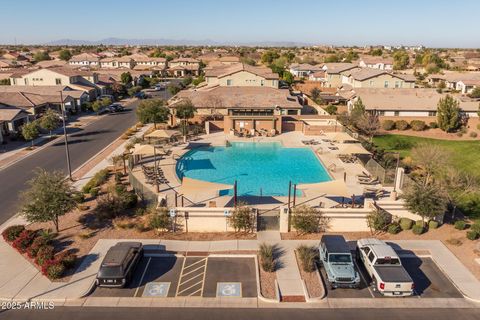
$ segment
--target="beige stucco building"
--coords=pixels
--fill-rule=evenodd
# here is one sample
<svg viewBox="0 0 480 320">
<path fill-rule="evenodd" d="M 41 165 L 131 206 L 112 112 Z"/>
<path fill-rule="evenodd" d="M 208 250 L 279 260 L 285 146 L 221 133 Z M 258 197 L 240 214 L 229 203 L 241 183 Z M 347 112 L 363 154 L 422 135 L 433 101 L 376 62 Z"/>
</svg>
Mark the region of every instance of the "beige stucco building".
<svg viewBox="0 0 480 320">
<path fill-rule="evenodd" d="M 263 87 L 278 88 L 279 84 L 279 78 L 278 74 L 272 72 L 271 69 L 264 67 L 257 67 L 248 65 L 241 63 L 228 65 L 211 69 L 205 71 L 205 80 L 207 85 L 212 86 L 218 85 L 223 86 L 257 87 Z"/>
<path fill-rule="evenodd" d="M 353 88 L 415 88 L 415 77 L 408 75 L 391 73 L 380 69 L 363 68 L 359 70 L 355 69 L 352 71 L 343 72 L 342 77 L 342 84 L 350 85 Z"/>
</svg>

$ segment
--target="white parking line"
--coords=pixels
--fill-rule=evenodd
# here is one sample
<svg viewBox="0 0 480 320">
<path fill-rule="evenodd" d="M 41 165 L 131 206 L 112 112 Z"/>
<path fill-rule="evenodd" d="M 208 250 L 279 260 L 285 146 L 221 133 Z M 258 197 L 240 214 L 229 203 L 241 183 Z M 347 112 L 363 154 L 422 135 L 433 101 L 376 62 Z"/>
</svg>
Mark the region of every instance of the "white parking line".
<svg viewBox="0 0 480 320">
<path fill-rule="evenodd" d="M 354 262 L 355 266 L 356 266 L 360 276 L 363 281 L 366 285 L 369 292 L 372 297 L 372 298 L 376 298 L 375 297 L 370 287 L 370 285 L 366 280 L 357 262 L 353 258 Z"/>
<path fill-rule="evenodd" d="M 149 266 L 150 262 L 152 258 L 150 257 L 149 256 L 149 260 L 148 260 L 145 268 L 142 274 L 139 284 L 136 289 L 135 292 L 134 297 L 138 296 L 137 295 L 144 278 L 144 277 Z"/>
</svg>

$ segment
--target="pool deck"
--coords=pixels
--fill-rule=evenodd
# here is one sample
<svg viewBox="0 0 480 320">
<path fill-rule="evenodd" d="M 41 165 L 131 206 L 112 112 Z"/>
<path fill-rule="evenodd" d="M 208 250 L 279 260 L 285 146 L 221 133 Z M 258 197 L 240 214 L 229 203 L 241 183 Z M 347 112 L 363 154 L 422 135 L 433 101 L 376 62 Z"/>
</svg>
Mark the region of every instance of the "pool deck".
<svg viewBox="0 0 480 320">
<path fill-rule="evenodd" d="M 345 175 L 347 188 L 352 195 L 362 196 L 364 192 L 364 186 L 357 182 L 356 176 L 366 170 L 360 163 L 343 163 L 337 156 L 339 150 L 329 150 L 333 145 L 329 140 L 334 133 L 321 136 L 306 136 L 298 132 L 289 132 L 273 137 L 240 138 L 233 136 L 228 136 L 223 133 L 217 133 L 200 136 L 198 140 L 177 146 L 171 148 L 171 154 L 164 157 L 158 162 L 164 173 L 169 183 L 160 185 L 159 189 L 161 194 L 166 195 L 169 206 L 174 205 L 175 191 L 181 184 L 175 169 L 177 159 L 192 149 L 203 145 L 218 146 L 225 146 L 227 142 L 280 142 L 284 147 L 293 148 L 310 148 L 322 163 L 327 170 L 333 180 L 343 180 Z M 214 196 L 210 194 L 197 194 L 195 198 L 195 204 L 186 197 L 184 206 L 205 206 L 211 201 L 215 201 L 216 207 L 232 207 L 233 203 L 231 196 Z M 268 196 L 256 197 L 239 197 L 239 200 L 244 200 L 260 209 L 272 209 L 288 202 L 288 197 L 272 197 Z M 321 201 L 326 208 L 339 204 L 330 198 L 324 197 L 306 189 L 304 196 L 297 197 L 297 204 L 305 203 L 311 206 L 318 206 Z M 152 192 L 156 193 L 156 186 L 145 184 L 145 178 L 139 165 L 132 170 L 137 178 L 150 188 Z M 315 139 L 319 144 L 308 146 L 304 145 L 301 141 Z M 153 162 L 153 157 L 143 159 L 143 163 Z"/>
</svg>

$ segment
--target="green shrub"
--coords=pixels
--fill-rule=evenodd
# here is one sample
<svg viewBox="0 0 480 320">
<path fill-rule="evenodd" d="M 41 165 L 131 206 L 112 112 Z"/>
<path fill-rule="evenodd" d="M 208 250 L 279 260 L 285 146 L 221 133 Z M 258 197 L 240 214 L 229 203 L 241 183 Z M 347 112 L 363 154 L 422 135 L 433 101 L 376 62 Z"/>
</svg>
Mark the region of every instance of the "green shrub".
<svg viewBox="0 0 480 320">
<path fill-rule="evenodd" d="M 479 129 L 480 131 L 480 123 L 478 123 L 476 127 L 478 131 Z"/>
<path fill-rule="evenodd" d="M 396 130 L 397 129 L 403 131 L 408 129 L 409 125 L 407 121 L 403 120 L 397 120 L 395 123 Z"/>
<path fill-rule="evenodd" d="M 51 241 L 47 238 L 42 236 L 37 236 L 33 241 L 31 245 L 27 250 L 27 253 L 30 258 L 34 258 L 36 257 L 38 252 L 40 249 L 41 248 L 49 244 L 50 242 Z"/>
<path fill-rule="evenodd" d="M 402 230 L 400 226 L 401 225 L 399 225 L 395 223 L 394 224 L 390 224 L 387 229 L 388 233 L 393 234 L 397 234 Z"/>
<path fill-rule="evenodd" d="M 382 123 L 382 128 L 387 131 L 389 131 L 395 129 L 395 122 L 392 120 L 384 120 Z"/>
<path fill-rule="evenodd" d="M 437 229 L 439 226 L 439 222 L 434 220 L 430 220 L 428 224 L 428 228 L 431 229 Z"/>
<path fill-rule="evenodd" d="M 368 227 L 372 230 L 378 231 L 382 231 L 386 230 L 390 222 L 390 217 L 386 211 L 381 209 L 376 209 L 372 211 L 371 211 L 366 217 Z"/>
<path fill-rule="evenodd" d="M 480 233 L 480 220 L 478 220 L 474 222 L 471 226 L 471 230 L 476 231 L 478 233 Z"/>
<path fill-rule="evenodd" d="M 172 226 L 171 218 L 170 217 L 167 210 L 162 208 L 150 216 L 148 223 L 150 228 L 156 230 L 164 230 L 169 231 Z"/>
<path fill-rule="evenodd" d="M 420 226 L 424 228 L 426 227 L 426 222 L 425 222 L 422 220 L 417 220 L 416 222 L 415 220 L 415 225 Z"/>
<path fill-rule="evenodd" d="M 59 261 L 64 265 L 65 269 L 69 269 L 74 267 L 77 260 L 77 257 L 73 252 L 69 251 L 65 251 L 61 253 L 56 255 L 55 260 Z"/>
<path fill-rule="evenodd" d="M 473 230 L 469 230 L 466 235 L 469 240 L 476 240 L 479 236 L 480 234 L 477 232 Z"/>
<path fill-rule="evenodd" d="M 430 121 L 429 126 L 431 129 L 435 129 L 438 128 L 438 123 L 436 122 L 431 122 Z"/>
<path fill-rule="evenodd" d="M 294 208 L 292 215 L 292 226 L 299 232 L 304 234 L 309 233 L 315 233 L 321 231 L 323 231 L 328 223 L 328 220 L 324 217 L 322 212 L 314 208 L 305 205 L 301 205 Z"/>
<path fill-rule="evenodd" d="M 2 233 L 2 235 L 5 241 L 10 242 L 16 240 L 25 229 L 25 226 L 21 225 L 14 225 L 7 227 Z"/>
<path fill-rule="evenodd" d="M 89 192 L 92 197 L 97 197 L 100 191 L 100 188 L 96 187 L 94 188 L 89 189 Z"/>
<path fill-rule="evenodd" d="M 297 249 L 298 256 L 300 260 L 302 265 L 302 269 L 306 272 L 310 273 L 316 270 L 316 266 L 315 264 L 318 259 L 318 250 L 316 247 L 312 246 L 300 245 Z"/>
<path fill-rule="evenodd" d="M 98 187 L 104 183 L 108 180 L 109 173 L 108 169 L 103 169 L 99 171 L 87 182 L 87 183 L 82 189 L 83 193 L 91 193 L 92 188 Z"/>
<path fill-rule="evenodd" d="M 259 247 L 260 264 L 262 268 L 265 272 L 274 272 L 275 270 L 274 248 L 273 245 L 262 243 Z"/>
<path fill-rule="evenodd" d="M 470 132 L 469 135 L 471 138 L 475 138 L 479 135 L 475 132 Z"/>
<path fill-rule="evenodd" d="M 53 259 L 54 255 L 54 247 L 50 245 L 47 245 L 40 248 L 37 253 L 36 260 L 35 259 L 36 263 L 40 266 L 43 266 L 45 262 L 50 260 Z"/>
<path fill-rule="evenodd" d="M 410 123 L 410 127 L 415 131 L 421 131 L 425 130 L 426 126 L 426 123 L 424 121 L 418 120 L 412 120 Z"/>
<path fill-rule="evenodd" d="M 64 273 L 66 268 L 62 262 L 57 260 L 47 260 L 42 267 L 42 273 L 46 276 L 51 280 L 59 279 Z"/>
<path fill-rule="evenodd" d="M 408 218 L 401 218 L 399 223 L 402 230 L 409 230 L 412 228 L 414 221 Z"/>
<path fill-rule="evenodd" d="M 424 231 L 424 227 L 421 225 L 419 225 L 415 224 L 412 228 L 412 232 L 417 235 L 421 235 Z"/>
<path fill-rule="evenodd" d="M 459 220 L 454 223 L 454 225 L 455 229 L 462 230 L 464 230 L 466 227 L 466 222 L 462 220 Z"/>
<path fill-rule="evenodd" d="M 75 192 L 72 196 L 72 197 L 77 204 L 83 203 L 85 200 L 85 194 L 82 192 Z"/>
</svg>

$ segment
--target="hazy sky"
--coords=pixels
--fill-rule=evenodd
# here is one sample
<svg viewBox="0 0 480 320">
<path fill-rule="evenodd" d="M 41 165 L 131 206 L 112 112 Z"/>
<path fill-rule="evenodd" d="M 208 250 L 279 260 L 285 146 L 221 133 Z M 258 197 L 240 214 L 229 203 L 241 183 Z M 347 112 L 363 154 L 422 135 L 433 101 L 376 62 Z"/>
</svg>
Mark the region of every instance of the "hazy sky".
<svg viewBox="0 0 480 320">
<path fill-rule="evenodd" d="M 339 45 L 393 44 L 423 44 L 429 46 L 456 47 L 480 47 L 480 0 L 404 0 L 400 1 L 358 0 L 239 0 L 235 1 L 223 0 L 86 0 L 73 1 L 69 0 L 5 0 L 1 6 L 2 30 L 0 34 L 1 43 L 37 43 L 42 43 L 58 39 L 97 40 L 110 37 L 143 39 L 150 38 L 201 40 L 207 39 L 224 42 L 289 41 Z"/>
</svg>

